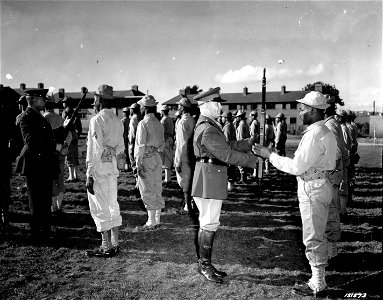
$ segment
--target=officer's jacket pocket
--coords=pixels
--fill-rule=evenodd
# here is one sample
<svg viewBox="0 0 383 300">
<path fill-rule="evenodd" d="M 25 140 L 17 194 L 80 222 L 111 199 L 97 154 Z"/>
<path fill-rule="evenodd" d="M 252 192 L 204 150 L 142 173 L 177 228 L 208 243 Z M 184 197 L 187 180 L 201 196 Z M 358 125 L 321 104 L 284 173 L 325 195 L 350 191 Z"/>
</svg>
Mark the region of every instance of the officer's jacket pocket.
<svg viewBox="0 0 383 300">
<path fill-rule="evenodd" d="M 197 197 L 213 199 L 218 199 L 222 200 L 227 198 L 227 166 L 220 166 L 212 164 L 197 162 L 195 168 L 193 180 L 192 191 L 192 195 Z"/>
</svg>

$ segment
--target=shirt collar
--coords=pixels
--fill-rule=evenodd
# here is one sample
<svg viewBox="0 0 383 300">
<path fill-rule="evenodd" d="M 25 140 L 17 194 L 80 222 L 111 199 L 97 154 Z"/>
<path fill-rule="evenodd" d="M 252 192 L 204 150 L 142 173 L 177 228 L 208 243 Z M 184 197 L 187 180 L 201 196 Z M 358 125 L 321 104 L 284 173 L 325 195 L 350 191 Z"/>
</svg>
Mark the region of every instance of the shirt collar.
<svg viewBox="0 0 383 300">
<path fill-rule="evenodd" d="M 318 121 L 308 126 L 306 130 L 303 133 L 303 134 L 307 132 L 316 128 L 316 127 L 324 125 L 324 120 L 319 120 L 321 121 Z"/>
</svg>

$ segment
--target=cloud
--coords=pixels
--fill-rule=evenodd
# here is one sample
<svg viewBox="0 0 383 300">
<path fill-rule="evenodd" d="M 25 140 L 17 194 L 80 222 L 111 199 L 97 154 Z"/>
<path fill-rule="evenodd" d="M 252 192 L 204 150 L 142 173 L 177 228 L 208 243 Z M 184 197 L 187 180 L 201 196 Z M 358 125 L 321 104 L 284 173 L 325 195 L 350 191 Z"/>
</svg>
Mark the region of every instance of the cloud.
<svg viewBox="0 0 383 300">
<path fill-rule="evenodd" d="M 6 79 L 10 80 L 13 79 L 12 75 L 8 73 L 5 75 Z"/>
<path fill-rule="evenodd" d="M 243 83 L 258 82 L 262 80 L 263 72 L 263 67 L 247 65 L 237 70 L 230 70 L 222 74 L 217 74 L 215 77 L 216 82 L 223 84 L 230 84 Z M 266 76 L 268 80 L 277 79 L 283 79 L 290 78 L 303 75 L 317 75 L 323 72 L 324 68 L 323 64 L 318 64 L 320 65 L 310 66 L 306 71 L 299 68 L 292 69 L 290 68 L 266 68 Z"/>
<path fill-rule="evenodd" d="M 322 63 L 318 64 L 319 65 L 309 67 L 306 73 L 306 75 L 313 76 L 315 76 L 321 74 L 324 70 L 324 65 Z"/>
</svg>

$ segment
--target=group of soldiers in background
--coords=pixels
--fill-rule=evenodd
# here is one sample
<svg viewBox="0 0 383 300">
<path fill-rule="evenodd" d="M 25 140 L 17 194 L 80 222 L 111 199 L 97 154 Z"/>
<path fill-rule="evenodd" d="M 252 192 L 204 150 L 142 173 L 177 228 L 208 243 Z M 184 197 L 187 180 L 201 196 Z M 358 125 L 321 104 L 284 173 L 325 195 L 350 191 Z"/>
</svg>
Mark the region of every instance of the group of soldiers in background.
<svg viewBox="0 0 383 300">
<path fill-rule="evenodd" d="M 110 257 L 119 254 L 118 229 L 122 222 L 117 197 L 117 179 L 120 170 L 132 169 L 141 198 L 147 210 L 148 217 L 145 225 L 137 227 L 138 232 L 161 228 L 161 212 L 166 207 L 162 194 L 162 185 L 171 182 L 171 167 L 175 168 L 177 181 L 182 191 L 181 214 L 188 213 L 195 225 L 199 221 L 197 244 L 198 270 L 207 280 L 220 283 L 227 273 L 218 270 L 210 263 L 215 233 L 218 227 L 222 202 L 235 181 L 234 169 L 239 168 L 242 183 L 247 183 L 247 168 L 257 170 L 258 159 L 251 150 L 266 159 L 266 175 L 269 169 L 268 158 L 279 169 L 284 170 L 290 159 L 286 158 L 285 144 L 287 137 L 287 129 L 284 114 L 277 114 L 275 127 L 267 114 L 265 125 L 265 148 L 260 147 L 260 127 L 256 111 L 250 112 L 250 124 L 246 120 L 246 113 L 240 109 L 234 114 L 229 111 L 221 111 L 219 87 L 200 93 L 194 99 L 198 102 L 201 115 L 192 115 L 193 108 L 190 100 L 184 97 L 178 101 L 178 117 L 174 120 L 169 118 L 169 106 L 161 106 L 161 118 L 157 113 L 156 108 L 158 103 L 153 96 L 147 95 L 129 107 L 123 109 L 124 117 L 121 121 L 112 111 L 113 87 L 103 84 L 95 94 L 95 109 L 97 114 L 90 121 L 87 141 L 86 174 L 86 184 L 91 215 L 102 238 L 101 248 L 87 252 L 87 256 Z M 17 158 L 15 171 L 26 178 L 31 220 L 31 229 L 34 236 L 47 236 L 50 231 L 50 213 L 62 210 L 63 191 L 64 157 L 68 156 L 70 146 L 80 135 L 82 128 L 53 112 L 50 99 L 46 97 L 47 89 L 25 90 L 25 97 L 19 100 L 27 102 L 27 106 L 16 121 L 20 129 L 23 145 Z M 298 101 L 314 109 L 315 114 L 307 110 L 303 111 L 310 119 L 306 124 L 321 120 L 334 135 L 336 142 L 336 158 L 334 157 L 335 168 L 327 162 L 329 170 L 322 176 L 322 172 L 299 175 L 303 181 L 329 177 L 333 189 L 331 203 L 326 214 L 326 252 L 328 256 L 324 261 L 335 258 L 337 254 L 336 244 L 340 237 L 340 216 L 347 216 L 347 205 L 351 204 L 355 181 L 355 165 L 358 161 L 357 146 L 358 129 L 354 122 L 355 114 L 346 110 L 337 115 L 335 99 L 311 93 Z M 309 290 L 320 291 L 326 286 L 322 269 L 314 264 L 313 275 L 317 276 L 309 285 Z M 79 165 L 75 158 L 73 163 L 68 163 L 70 181 L 77 179 L 77 171 L 73 166 Z M 2 205 L 2 228 L 6 227 L 7 206 Z M 127 159 L 121 168 L 118 155 L 124 152 Z M 275 146 L 277 156 L 270 155 Z M 71 112 L 66 109 L 64 113 L 70 116 Z M 165 174 L 162 181 L 162 168 Z M 296 153 L 302 150 L 300 145 Z"/>
</svg>

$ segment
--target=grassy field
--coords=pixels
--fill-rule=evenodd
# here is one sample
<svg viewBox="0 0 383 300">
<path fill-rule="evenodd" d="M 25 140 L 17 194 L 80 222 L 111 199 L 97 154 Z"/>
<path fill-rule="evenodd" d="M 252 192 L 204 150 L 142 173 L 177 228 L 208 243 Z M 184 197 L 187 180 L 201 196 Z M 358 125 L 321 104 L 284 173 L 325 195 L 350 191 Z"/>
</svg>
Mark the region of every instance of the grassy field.
<svg viewBox="0 0 383 300">
<path fill-rule="evenodd" d="M 194 242 L 195 231 L 187 216 L 178 215 L 173 211 L 180 206 L 180 191 L 173 176 L 173 183 L 164 189 L 163 195 L 167 202 L 162 220 L 165 224 L 160 230 L 144 233 L 136 233 L 133 229 L 146 221 L 146 215 L 133 191 L 132 173 L 122 173 L 119 179 L 119 200 L 123 221 L 120 238 L 122 250 L 119 256 L 107 259 L 97 259 L 84 256 L 84 250 L 99 246 L 100 239 L 89 213 L 85 187 L 84 166 L 85 147 L 82 139 L 80 148 L 81 166 L 80 183 L 67 183 L 64 204 L 64 215 L 54 219 L 54 236 L 42 245 L 37 245 L 31 240 L 28 223 L 28 202 L 22 178 L 16 176 L 12 177 L 11 234 L 0 240 L 0 299 L 208 299 L 306 299 L 291 294 L 291 288 L 296 281 L 307 280 L 310 274 L 306 260 L 302 254 L 301 225 L 296 192 L 296 178 L 272 169 L 270 175 L 265 177 L 261 190 L 254 182 L 246 185 L 237 185 L 224 203 L 220 226 L 214 246 L 213 262 L 229 274 L 222 285 L 207 282 L 196 270 L 197 266 Z M 359 146 L 361 159 L 357 169 L 355 203 L 350 209 L 350 219 L 343 224 L 339 258 L 335 270 L 328 271 L 326 280 L 329 286 L 328 299 L 379 299 L 382 294 L 382 167 L 382 147 L 368 144 Z M 298 143 L 288 141 L 288 155 L 292 156 Z"/>
</svg>

